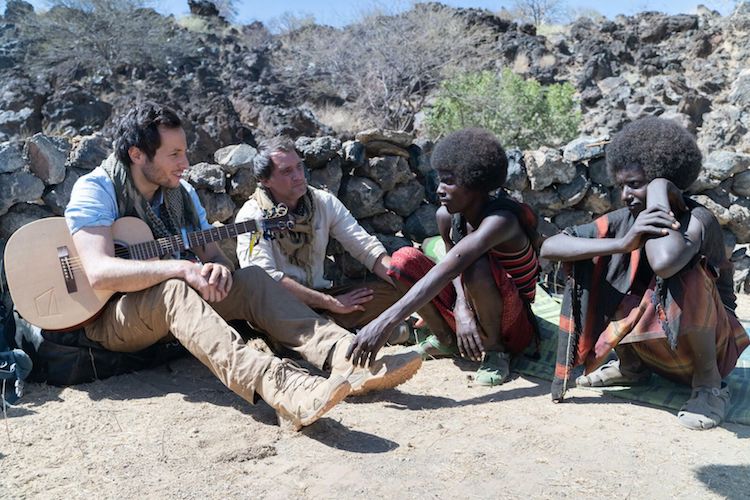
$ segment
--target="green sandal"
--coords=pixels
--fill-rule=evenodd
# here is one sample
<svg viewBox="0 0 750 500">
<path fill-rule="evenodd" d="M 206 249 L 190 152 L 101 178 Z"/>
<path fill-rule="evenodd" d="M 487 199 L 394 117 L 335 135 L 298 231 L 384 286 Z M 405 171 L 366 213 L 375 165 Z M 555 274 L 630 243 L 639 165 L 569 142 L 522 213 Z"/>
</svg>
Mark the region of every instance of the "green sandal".
<svg viewBox="0 0 750 500">
<path fill-rule="evenodd" d="M 478 385 L 491 386 L 500 385 L 507 381 L 510 377 L 510 354 L 502 352 L 493 352 L 486 352 L 474 379 Z"/>
<path fill-rule="evenodd" d="M 420 353 L 423 359 L 424 360 L 432 358 L 434 359 L 444 357 L 451 357 L 458 354 L 457 348 L 445 345 L 438 339 L 436 335 L 432 334 L 427 337 L 414 346 L 414 351 Z"/>
</svg>

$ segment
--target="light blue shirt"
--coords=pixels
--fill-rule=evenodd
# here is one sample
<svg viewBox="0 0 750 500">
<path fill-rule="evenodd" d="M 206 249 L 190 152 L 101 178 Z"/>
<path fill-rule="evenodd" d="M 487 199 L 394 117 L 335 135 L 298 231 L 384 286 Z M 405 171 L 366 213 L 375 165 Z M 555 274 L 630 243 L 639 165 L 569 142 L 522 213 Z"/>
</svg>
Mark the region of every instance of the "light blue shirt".
<svg viewBox="0 0 750 500">
<path fill-rule="evenodd" d="M 69 202 L 65 211 L 65 219 L 72 235 L 83 227 L 111 226 L 120 215 L 118 209 L 113 182 L 101 166 L 78 179 L 74 185 Z M 201 229 L 209 229 L 213 227 L 208 223 L 205 210 L 200 202 L 196 191 L 187 181 L 181 180 L 182 186 L 187 190 L 194 205 L 201 224 Z"/>
</svg>

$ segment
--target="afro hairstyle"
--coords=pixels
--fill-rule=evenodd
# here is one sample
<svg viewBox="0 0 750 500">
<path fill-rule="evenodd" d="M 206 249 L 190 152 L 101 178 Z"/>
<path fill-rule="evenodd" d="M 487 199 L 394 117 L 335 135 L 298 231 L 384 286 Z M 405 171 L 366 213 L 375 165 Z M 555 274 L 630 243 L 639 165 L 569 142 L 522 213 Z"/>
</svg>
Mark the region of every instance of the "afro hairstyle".
<svg viewBox="0 0 750 500">
<path fill-rule="evenodd" d="M 679 188 L 684 190 L 696 180 L 700 172 L 702 164 L 702 155 L 693 136 L 683 127 L 674 121 L 655 117 L 648 117 L 631 122 L 615 135 L 606 149 L 606 160 L 609 171 L 612 175 L 621 170 L 636 167 L 642 168 L 648 181 L 657 178 L 665 178 L 671 181 Z"/>
<path fill-rule="evenodd" d="M 470 189 L 486 192 L 492 191 L 502 186 L 507 176 L 508 161 L 505 151 L 497 138 L 490 131 L 479 128 L 467 128 L 452 133 L 438 142 L 431 155 L 431 164 L 434 169 L 453 172 L 457 184 Z"/>
</svg>

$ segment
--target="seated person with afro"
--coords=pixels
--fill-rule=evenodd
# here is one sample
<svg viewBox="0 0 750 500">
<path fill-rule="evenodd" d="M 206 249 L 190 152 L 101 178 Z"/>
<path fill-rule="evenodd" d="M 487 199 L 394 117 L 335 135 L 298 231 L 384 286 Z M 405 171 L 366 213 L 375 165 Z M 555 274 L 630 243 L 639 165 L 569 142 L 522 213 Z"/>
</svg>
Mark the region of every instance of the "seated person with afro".
<svg viewBox="0 0 750 500">
<path fill-rule="evenodd" d="M 578 386 L 632 385 L 647 381 L 652 372 L 692 387 L 692 395 L 677 414 L 679 423 L 694 430 L 716 427 L 725 417 L 729 403 L 729 390 L 722 381 L 734 367 L 741 352 L 748 344 L 748 337 L 734 313 L 735 297 L 732 285 L 732 264 L 728 261 L 720 226 L 713 214 L 683 193 L 699 176 L 702 158 L 694 138 L 676 122 L 658 118 L 645 118 L 629 124 L 613 138 L 606 151 L 607 166 L 621 192 L 622 207 L 587 224 L 571 227 L 545 241 L 540 252 L 543 258 L 564 262 L 569 276 L 563 300 L 556 370 L 552 388 L 553 401 L 562 401 L 571 369 L 583 363 L 587 373 L 576 380 Z M 613 348 L 618 358 L 604 364 Z"/>
<path fill-rule="evenodd" d="M 536 217 L 530 208 L 507 197 L 503 193 L 492 195 L 504 183 L 507 173 L 507 159 L 504 149 L 492 133 L 482 129 L 464 129 L 447 136 L 436 145 L 431 157 L 431 162 L 439 177 L 437 192 L 441 205 L 435 216 L 448 254 L 436 264 L 415 248 L 404 247 L 393 254 L 389 274 L 404 296 L 361 330 L 348 353 L 355 364 L 365 364 L 375 356 L 395 326 L 417 310 L 434 334 L 418 346 L 424 357 L 437 354 L 456 354 L 481 363 L 475 380 L 480 385 L 499 385 L 508 380 L 510 356 L 524 350 L 535 336 L 535 323 L 529 305 L 534 298 L 539 269 L 536 247 Z"/>
</svg>

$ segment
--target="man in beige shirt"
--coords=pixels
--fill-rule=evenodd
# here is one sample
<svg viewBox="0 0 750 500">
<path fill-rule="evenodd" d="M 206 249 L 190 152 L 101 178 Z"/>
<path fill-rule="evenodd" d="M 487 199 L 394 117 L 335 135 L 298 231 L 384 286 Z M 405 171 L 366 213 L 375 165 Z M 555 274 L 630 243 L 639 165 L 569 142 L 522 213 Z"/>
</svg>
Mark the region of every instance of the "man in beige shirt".
<svg viewBox="0 0 750 500">
<path fill-rule="evenodd" d="M 279 203 L 285 204 L 293 215 L 296 223 L 295 229 L 270 240 L 259 240 L 253 245 L 249 235 L 238 236 L 237 254 L 241 267 L 255 265 L 264 269 L 273 278 L 308 306 L 332 318 L 338 324 L 348 329 L 354 329 L 365 325 L 398 300 L 401 294 L 396 290 L 387 274 L 391 259 L 380 240 L 366 232 L 340 200 L 328 192 L 308 186 L 302 160 L 295 151 L 294 144 L 289 138 L 279 137 L 262 142 L 254 162 L 254 173 L 259 183 L 256 193 L 247 201 L 237 215 L 236 222 L 261 218 L 264 212 Z M 332 287 L 332 282 L 324 278 L 324 265 L 328 243 L 332 236 L 342 247 L 378 277 L 362 284 Z"/>
</svg>

